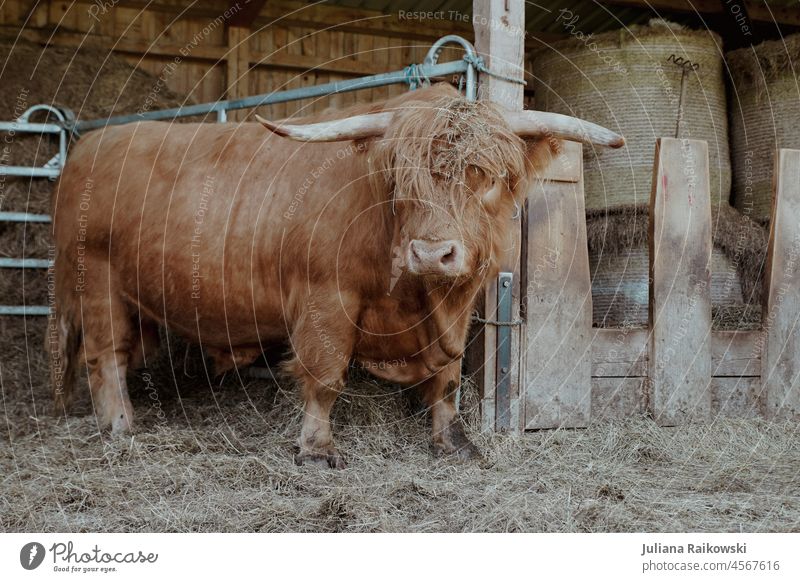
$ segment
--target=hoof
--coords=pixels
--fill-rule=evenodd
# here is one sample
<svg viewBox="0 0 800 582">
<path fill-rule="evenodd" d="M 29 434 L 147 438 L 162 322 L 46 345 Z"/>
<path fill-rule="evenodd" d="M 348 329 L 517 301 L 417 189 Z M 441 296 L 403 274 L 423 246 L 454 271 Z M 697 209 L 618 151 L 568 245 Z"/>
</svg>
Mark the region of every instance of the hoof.
<svg viewBox="0 0 800 582">
<path fill-rule="evenodd" d="M 434 448 L 434 455 L 437 457 L 449 457 L 454 458 L 460 461 L 484 461 L 483 456 L 477 447 L 467 437 L 459 420 L 456 417 L 439 435 L 435 435 Z"/>
<path fill-rule="evenodd" d="M 130 416 L 124 414 L 120 414 L 111 420 L 111 434 L 114 436 L 127 434 L 132 432 L 132 424 Z"/>
<path fill-rule="evenodd" d="M 123 435 L 132 432 L 134 423 L 133 410 L 129 404 L 117 406 L 112 411 L 107 408 L 101 409 L 97 416 L 100 429 L 110 429 L 112 436 Z"/>
<path fill-rule="evenodd" d="M 295 454 L 294 461 L 299 466 L 316 466 L 321 468 L 346 469 L 347 465 L 342 455 L 332 446 L 321 449 L 304 449 Z"/>
</svg>

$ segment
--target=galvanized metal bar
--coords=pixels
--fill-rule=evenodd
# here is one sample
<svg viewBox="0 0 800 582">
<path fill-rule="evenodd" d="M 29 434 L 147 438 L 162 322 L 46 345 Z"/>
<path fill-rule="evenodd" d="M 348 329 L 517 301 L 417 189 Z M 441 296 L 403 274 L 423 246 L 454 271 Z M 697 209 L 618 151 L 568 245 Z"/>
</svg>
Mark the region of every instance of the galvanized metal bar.
<svg viewBox="0 0 800 582">
<path fill-rule="evenodd" d="M 62 168 L 29 167 L 21 166 L 4 166 L 0 165 L 0 175 L 27 177 L 44 177 L 54 179 L 59 177 Z"/>
<path fill-rule="evenodd" d="M 22 222 L 43 223 L 47 223 L 51 222 L 51 217 L 48 215 L 27 213 L 23 212 L 0 212 L 0 222 Z"/>
<path fill-rule="evenodd" d="M 46 306 L 14 306 L 0 305 L 0 315 L 18 315 L 45 316 L 50 314 L 50 308 Z"/>
<path fill-rule="evenodd" d="M 45 177 L 52 180 L 58 177 L 66 161 L 67 155 L 68 139 L 66 125 L 72 122 L 74 116 L 70 110 L 57 108 L 50 105 L 40 104 L 28 108 L 17 120 L 9 122 L 0 122 L 0 132 L 13 133 L 41 133 L 55 134 L 59 135 L 59 152 L 42 167 L 12 166 L 0 165 L 0 175 L 27 177 Z M 31 114 L 44 110 L 49 115 L 53 115 L 61 123 L 33 123 L 29 121 Z"/>
<path fill-rule="evenodd" d="M 199 115 L 206 115 L 224 110 L 228 111 L 255 107 L 351 91 L 407 82 L 408 78 L 407 69 L 353 79 L 247 97 L 241 99 L 218 101 L 216 102 L 114 117 L 109 118 L 76 122 L 74 127 L 77 132 L 81 133 L 110 125 L 116 125 L 147 120 L 168 120 L 180 117 Z M 428 77 L 442 77 L 466 72 L 470 65 L 464 60 L 440 64 L 422 65 L 418 67 L 419 74 Z"/>
<path fill-rule="evenodd" d="M 0 268 L 49 268 L 53 263 L 47 259 L 36 259 L 24 258 L 20 259 L 16 258 L 0 258 Z"/>
<path fill-rule="evenodd" d="M 496 345 L 496 380 L 495 407 L 495 431 L 506 431 L 511 429 L 511 380 L 510 373 L 511 369 L 512 325 L 513 321 L 512 306 L 513 272 L 501 272 L 498 277 L 497 286 L 497 312 L 496 319 L 498 323 Z"/>
<path fill-rule="evenodd" d="M 62 126 L 50 123 L 31 123 L 24 121 L 16 120 L 18 121 L 6 121 L 0 122 L 0 131 L 8 132 L 31 133 L 48 133 L 57 134 L 65 130 Z"/>
</svg>

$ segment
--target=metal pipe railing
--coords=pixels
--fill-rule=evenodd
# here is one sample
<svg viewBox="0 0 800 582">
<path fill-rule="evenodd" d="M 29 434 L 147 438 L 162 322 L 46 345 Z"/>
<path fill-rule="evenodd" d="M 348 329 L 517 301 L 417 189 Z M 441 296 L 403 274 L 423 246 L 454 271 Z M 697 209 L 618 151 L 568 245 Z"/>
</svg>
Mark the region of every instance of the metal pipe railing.
<svg viewBox="0 0 800 582">
<path fill-rule="evenodd" d="M 409 81 L 410 69 L 406 69 L 359 78 L 276 92 L 232 100 L 223 100 L 215 102 L 155 111 L 87 121 L 79 121 L 74 124 L 74 129 L 78 134 L 110 125 L 117 125 L 146 120 L 167 120 L 181 117 L 222 113 L 224 120 L 228 111 L 252 108 L 280 103 L 402 83 Z M 416 68 L 416 73 L 423 78 L 448 76 L 474 70 L 473 66 L 465 60 L 438 64 L 424 64 Z"/>
</svg>

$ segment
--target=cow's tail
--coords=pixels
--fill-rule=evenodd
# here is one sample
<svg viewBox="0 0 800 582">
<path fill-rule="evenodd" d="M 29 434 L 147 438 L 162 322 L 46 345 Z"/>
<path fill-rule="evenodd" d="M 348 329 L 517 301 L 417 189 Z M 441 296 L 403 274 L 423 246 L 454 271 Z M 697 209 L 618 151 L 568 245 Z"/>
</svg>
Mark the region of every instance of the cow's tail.
<svg viewBox="0 0 800 582">
<path fill-rule="evenodd" d="M 63 293 L 56 280 L 55 293 L 55 301 L 50 303 L 53 307 L 48 319 L 48 325 L 46 346 L 49 358 L 51 385 L 54 401 L 54 414 L 59 415 L 69 412 L 73 399 L 79 361 L 79 352 L 81 344 L 81 332 L 79 308 L 73 294 L 69 292 Z"/>
</svg>

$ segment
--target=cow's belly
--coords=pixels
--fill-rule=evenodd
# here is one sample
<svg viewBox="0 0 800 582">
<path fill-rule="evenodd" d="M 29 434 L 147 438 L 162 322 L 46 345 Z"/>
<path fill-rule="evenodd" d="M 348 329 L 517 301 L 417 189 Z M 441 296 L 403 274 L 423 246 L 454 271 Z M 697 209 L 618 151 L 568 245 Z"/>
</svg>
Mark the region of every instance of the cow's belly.
<svg viewBox="0 0 800 582">
<path fill-rule="evenodd" d="M 158 261 L 152 265 L 140 265 L 140 269 L 120 272 L 123 291 L 129 303 L 144 316 L 201 345 L 221 347 L 255 345 L 280 341 L 287 337 L 287 325 L 284 311 L 285 307 L 279 289 L 272 289 L 269 284 L 253 283 L 249 271 L 225 274 L 224 285 L 221 277 L 209 275 L 211 268 L 195 270 L 189 262 L 183 269 Z"/>
</svg>

